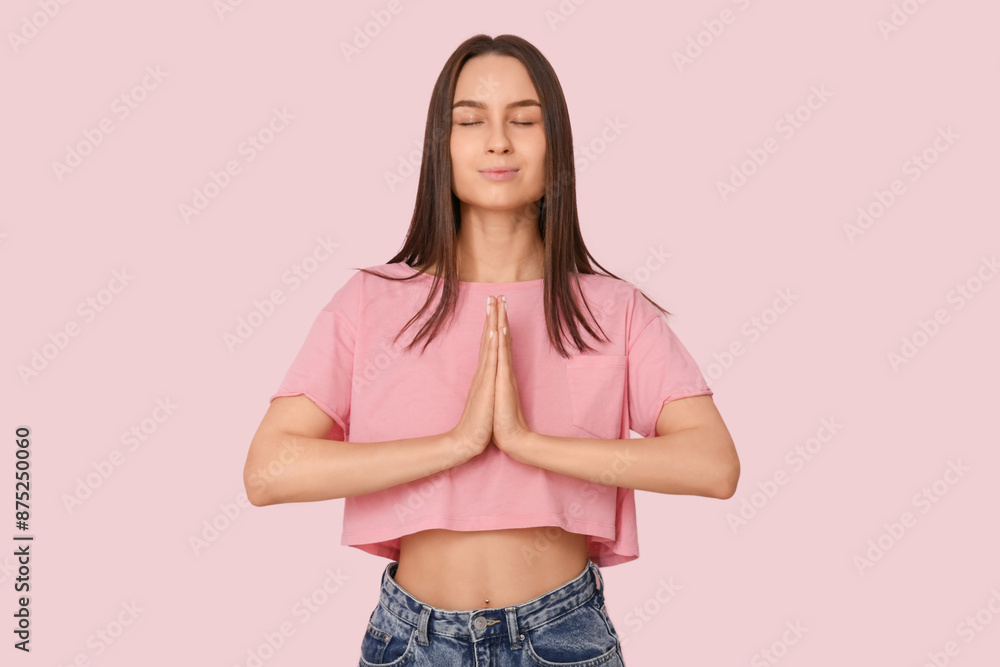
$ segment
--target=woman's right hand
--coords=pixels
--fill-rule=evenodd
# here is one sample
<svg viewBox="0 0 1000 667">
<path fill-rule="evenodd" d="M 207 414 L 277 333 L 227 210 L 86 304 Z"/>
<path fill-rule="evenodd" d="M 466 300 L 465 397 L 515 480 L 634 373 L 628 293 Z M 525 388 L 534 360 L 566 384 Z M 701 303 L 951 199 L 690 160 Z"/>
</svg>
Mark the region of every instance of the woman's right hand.
<svg viewBox="0 0 1000 667">
<path fill-rule="evenodd" d="M 482 334 L 477 368 L 472 380 L 466 404 L 460 421 L 451 431 L 457 442 L 463 456 L 466 460 L 480 454 L 492 442 L 493 413 L 494 409 L 499 337 L 496 330 L 498 321 L 497 302 L 492 296 L 488 296 L 487 311 Z"/>
</svg>

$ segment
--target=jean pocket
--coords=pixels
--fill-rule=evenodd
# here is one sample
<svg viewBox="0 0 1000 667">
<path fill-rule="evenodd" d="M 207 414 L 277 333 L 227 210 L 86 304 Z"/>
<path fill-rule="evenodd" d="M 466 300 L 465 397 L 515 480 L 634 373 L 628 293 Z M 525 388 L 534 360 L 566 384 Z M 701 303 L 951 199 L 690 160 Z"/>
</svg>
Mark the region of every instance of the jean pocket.
<svg viewBox="0 0 1000 667">
<path fill-rule="evenodd" d="M 620 657 L 618 635 L 612 632 L 605 612 L 598 608 L 602 603 L 598 595 L 577 608 L 527 632 L 525 639 L 527 655 L 533 664 L 543 667 L 595 667 L 601 665 L 616 665 Z"/>
<path fill-rule="evenodd" d="M 417 630 L 398 619 L 392 617 L 379 606 L 372 614 L 362 641 L 359 667 L 400 667 L 411 662 L 414 650 L 414 640 Z"/>
<path fill-rule="evenodd" d="M 626 370 L 626 357 L 622 355 L 590 355 L 573 357 L 567 360 L 566 369 L 573 424 L 596 438 L 605 439 L 618 439 L 620 435 L 622 412 L 625 394 Z"/>
</svg>

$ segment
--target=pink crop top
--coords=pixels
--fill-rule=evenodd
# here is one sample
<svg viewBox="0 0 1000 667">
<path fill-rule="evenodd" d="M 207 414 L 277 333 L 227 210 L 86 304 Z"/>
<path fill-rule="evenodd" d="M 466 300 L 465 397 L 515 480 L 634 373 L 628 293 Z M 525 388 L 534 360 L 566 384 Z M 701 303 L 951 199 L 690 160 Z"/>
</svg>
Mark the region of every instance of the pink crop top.
<svg viewBox="0 0 1000 667">
<path fill-rule="evenodd" d="M 628 439 L 630 429 L 644 437 L 656 436 L 655 425 L 664 403 L 685 397 L 713 394 L 697 365 L 656 308 L 630 283 L 606 276 L 580 274 L 580 283 L 592 311 L 611 342 L 593 339 L 581 328 L 581 334 L 597 352 L 580 355 L 569 341 L 570 359 L 559 356 L 548 339 L 543 308 L 543 279 L 510 283 L 462 283 L 455 314 L 420 356 L 421 340 L 411 352 L 402 351 L 431 314 L 427 311 L 393 345 L 392 338 L 425 301 L 434 277 L 425 274 L 406 282 L 389 281 L 358 270 L 334 295 L 318 315 L 273 398 L 304 394 L 335 421 L 347 442 L 378 442 L 444 433 L 455 427 L 462 414 L 477 361 L 488 296 L 506 295 L 513 345 L 513 361 L 524 413 L 529 428 L 538 433 L 583 438 Z M 600 567 L 632 561 L 639 556 L 634 490 L 576 478 L 517 462 L 493 445 L 482 453 L 462 464 L 426 477 L 375 492 L 345 498 L 342 544 L 398 561 L 401 535 L 436 528 L 464 531 L 554 526 L 588 536 L 588 556 Z M 366 267 L 396 278 L 418 273 L 403 262 Z"/>
</svg>

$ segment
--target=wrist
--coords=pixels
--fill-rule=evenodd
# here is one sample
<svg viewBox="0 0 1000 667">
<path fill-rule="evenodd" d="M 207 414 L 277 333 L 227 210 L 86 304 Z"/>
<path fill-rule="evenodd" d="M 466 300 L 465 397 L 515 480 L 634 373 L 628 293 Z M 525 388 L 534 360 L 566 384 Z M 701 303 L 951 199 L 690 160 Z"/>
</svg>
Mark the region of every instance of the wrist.
<svg viewBox="0 0 1000 667">
<path fill-rule="evenodd" d="M 471 459 L 476 453 L 472 443 L 468 437 L 457 431 L 453 430 L 446 432 L 443 436 L 443 440 L 445 444 L 446 455 L 449 467 L 460 465 Z"/>
<path fill-rule="evenodd" d="M 525 430 L 513 443 L 510 454 L 512 458 L 521 463 L 528 463 L 527 459 L 530 458 L 531 451 L 537 447 L 537 441 L 540 435 L 529 430 Z"/>
</svg>

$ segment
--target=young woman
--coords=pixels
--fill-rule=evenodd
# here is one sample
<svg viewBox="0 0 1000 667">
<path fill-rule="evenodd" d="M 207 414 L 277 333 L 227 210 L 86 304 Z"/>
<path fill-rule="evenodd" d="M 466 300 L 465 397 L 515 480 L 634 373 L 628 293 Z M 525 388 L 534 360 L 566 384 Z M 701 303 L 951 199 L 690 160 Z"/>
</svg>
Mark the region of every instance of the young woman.
<svg viewBox="0 0 1000 667">
<path fill-rule="evenodd" d="M 624 665 L 619 636 L 606 611 L 601 568 L 638 558 L 634 489 L 728 499 L 735 491 L 740 465 L 729 433 L 695 362 L 642 291 L 610 273 L 594 273 L 578 224 L 570 123 L 563 93 L 551 65 L 535 47 L 517 36 L 476 36 L 462 43 L 444 66 L 431 96 L 416 205 L 403 249 L 386 264 L 358 270 L 321 311 L 252 439 L 244 473 L 249 500 L 255 505 L 346 498 L 342 543 L 389 559 L 361 646 L 360 665 Z"/>
</svg>

